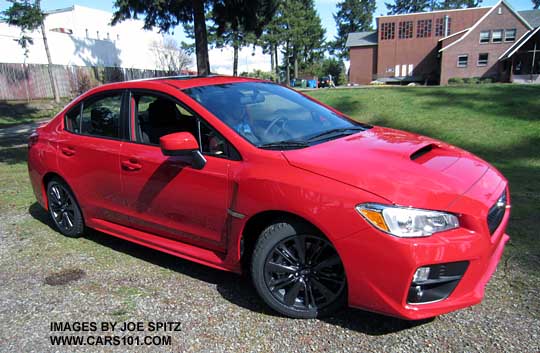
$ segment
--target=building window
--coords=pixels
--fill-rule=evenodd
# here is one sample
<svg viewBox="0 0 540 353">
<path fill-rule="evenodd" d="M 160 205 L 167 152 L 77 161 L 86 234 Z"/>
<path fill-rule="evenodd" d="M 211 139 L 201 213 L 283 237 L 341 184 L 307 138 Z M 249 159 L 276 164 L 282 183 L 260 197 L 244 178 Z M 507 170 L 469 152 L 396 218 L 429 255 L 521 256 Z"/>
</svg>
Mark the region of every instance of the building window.
<svg viewBox="0 0 540 353">
<path fill-rule="evenodd" d="M 441 17 L 436 19 L 435 26 L 435 36 L 439 37 L 442 36 L 447 36 L 451 34 L 451 18 L 447 16 L 445 17 Z M 445 19 L 447 22 L 447 29 L 445 32 Z"/>
<path fill-rule="evenodd" d="M 411 21 L 402 21 L 404 22 L 399 22 L 399 39 L 405 39 L 412 38 L 413 36 L 413 22 Z"/>
<path fill-rule="evenodd" d="M 478 57 L 477 66 L 486 66 L 488 63 L 488 53 L 480 53 Z"/>
<path fill-rule="evenodd" d="M 459 55 L 457 61 L 457 67 L 463 68 L 467 67 L 468 63 L 468 55 Z"/>
<path fill-rule="evenodd" d="M 480 34 L 480 43 L 489 43 L 490 39 L 490 31 L 481 31 Z"/>
<path fill-rule="evenodd" d="M 511 42 L 515 41 L 516 37 L 516 29 L 506 29 L 505 32 L 505 42 Z"/>
<path fill-rule="evenodd" d="M 443 35 L 444 31 L 444 18 L 437 18 L 435 24 L 435 36 L 437 36 L 438 37 Z"/>
<path fill-rule="evenodd" d="M 501 43 L 503 39 L 503 31 L 501 30 L 494 30 L 492 33 L 492 42 L 495 43 Z"/>
<path fill-rule="evenodd" d="M 394 39 L 395 35 L 395 23 L 391 22 L 392 23 L 382 23 L 381 26 L 381 40 L 390 40 Z"/>
<path fill-rule="evenodd" d="M 418 20 L 417 23 L 417 37 L 422 38 L 431 37 L 432 27 L 432 21 L 433 20 L 430 19 L 426 20 Z"/>
</svg>

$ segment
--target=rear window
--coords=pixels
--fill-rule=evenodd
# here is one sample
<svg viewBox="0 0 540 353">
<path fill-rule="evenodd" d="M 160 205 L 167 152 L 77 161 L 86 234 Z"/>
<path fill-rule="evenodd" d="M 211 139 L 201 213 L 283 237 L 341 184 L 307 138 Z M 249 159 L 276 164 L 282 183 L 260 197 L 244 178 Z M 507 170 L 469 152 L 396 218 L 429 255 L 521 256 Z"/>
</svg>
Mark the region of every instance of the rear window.
<svg viewBox="0 0 540 353">
<path fill-rule="evenodd" d="M 116 138 L 120 138 L 120 120 L 122 97 L 122 93 L 117 93 L 105 96 L 104 96 L 84 102 L 82 111 L 81 130 L 83 134 L 101 137 Z"/>
</svg>

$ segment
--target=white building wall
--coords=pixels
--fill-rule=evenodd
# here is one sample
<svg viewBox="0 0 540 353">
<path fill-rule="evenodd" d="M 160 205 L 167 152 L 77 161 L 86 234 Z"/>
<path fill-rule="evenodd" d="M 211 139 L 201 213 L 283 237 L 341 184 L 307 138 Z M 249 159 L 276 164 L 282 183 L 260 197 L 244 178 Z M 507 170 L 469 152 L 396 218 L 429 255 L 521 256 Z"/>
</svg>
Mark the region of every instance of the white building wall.
<svg viewBox="0 0 540 353">
<path fill-rule="evenodd" d="M 164 39 L 157 31 L 143 30 L 143 21 L 137 20 L 126 20 L 114 26 L 109 25 L 113 15 L 108 12 L 76 5 L 71 8 L 51 13 L 45 18 L 45 24 L 52 62 L 61 65 L 94 66 L 117 66 L 126 68 L 149 69 L 158 69 L 154 52 L 152 48 L 156 42 L 160 42 Z M 5 23 L 0 23 L 0 63 L 23 63 L 46 64 L 47 60 L 41 34 L 38 30 L 30 34 L 34 41 L 26 59 L 23 50 L 16 41 L 20 35 L 20 30 L 16 27 L 9 26 Z M 63 28 L 73 30 L 72 34 L 61 33 L 50 31 L 56 28 Z"/>
<path fill-rule="evenodd" d="M 163 41 L 162 35 L 156 30 L 143 30 L 144 21 L 138 20 L 126 20 L 114 26 L 109 25 L 112 18 L 112 13 L 105 11 L 75 5 L 67 9 L 54 11 L 46 16 L 45 23 L 53 63 L 61 65 L 92 66 L 101 66 L 146 69 L 166 69 L 159 66 L 153 49 L 154 43 Z M 43 64 L 47 63 L 42 37 L 39 31 L 29 34 L 34 40 L 34 44 L 30 48 L 28 59 L 24 55 L 24 51 L 16 41 L 20 35 L 20 30 L 16 27 L 9 26 L 5 23 L 0 23 L 0 63 L 18 63 Z M 270 55 L 262 53 L 262 48 L 245 47 L 240 50 L 238 66 L 239 73 L 246 71 L 250 72 L 257 69 L 270 72 Z M 231 75 L 233 63 L 233 47 L 209 49 L 209 58 L 212 72 Z M 73 31 L 72 35 L 50 31 L 56 28 L 65 28 Z M 196 71 L 196 61 L 192 55 L 192 65 L 188 68 Z M 179 41 L 187 39 L 180 36 Z"/>
</svg>

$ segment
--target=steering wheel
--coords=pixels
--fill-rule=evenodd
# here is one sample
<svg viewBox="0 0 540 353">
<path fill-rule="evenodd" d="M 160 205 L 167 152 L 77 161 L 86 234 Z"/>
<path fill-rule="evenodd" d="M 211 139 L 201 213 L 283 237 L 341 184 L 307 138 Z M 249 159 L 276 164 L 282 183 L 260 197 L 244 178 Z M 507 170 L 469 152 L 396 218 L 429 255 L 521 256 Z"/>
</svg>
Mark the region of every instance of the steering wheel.
<svg viewBox="0 0 540 353">
<path fill-rule="evenodd" d="M 282 115 L 280 115 L 273 119 L 268 126 L 264 131 L 264 135 L 266 135 L 270 134 L 270 133 L 274 127 L 277 127 L 278 129 L 274 134 L 278 135 L 284 131 L 284 129 L 288 122 L 288 118 Z"/>
</svg>

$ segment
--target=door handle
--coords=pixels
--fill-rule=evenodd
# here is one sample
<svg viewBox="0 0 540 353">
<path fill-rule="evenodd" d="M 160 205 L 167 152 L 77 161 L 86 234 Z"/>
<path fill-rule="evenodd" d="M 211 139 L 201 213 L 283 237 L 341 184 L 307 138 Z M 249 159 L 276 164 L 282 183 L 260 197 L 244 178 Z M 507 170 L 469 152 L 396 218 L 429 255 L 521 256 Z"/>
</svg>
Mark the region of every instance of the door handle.
<svg viewBox="0 0 540 353">
<path fill-rule="evenodd" d="M 142 167 L 142 165 L 137 162 L 139 161 L 135 160 L 131 159 L 132 160 L 125 160 L 121 162 L 122 168 L 123 170 L 130 171 L 136 171 L 141 169 Z"/>
<path fill-rule="evenodd" d="M 75 150 L 71 147 L 62 147 L 61 150 L 62 153 L 67 156 L 73 156 L 75 154 Z"/>
</svg>

